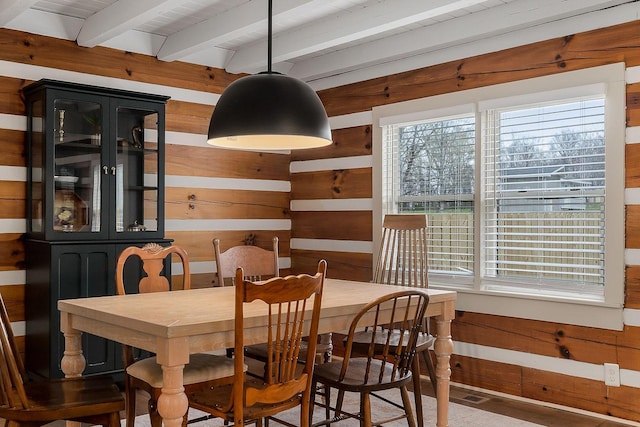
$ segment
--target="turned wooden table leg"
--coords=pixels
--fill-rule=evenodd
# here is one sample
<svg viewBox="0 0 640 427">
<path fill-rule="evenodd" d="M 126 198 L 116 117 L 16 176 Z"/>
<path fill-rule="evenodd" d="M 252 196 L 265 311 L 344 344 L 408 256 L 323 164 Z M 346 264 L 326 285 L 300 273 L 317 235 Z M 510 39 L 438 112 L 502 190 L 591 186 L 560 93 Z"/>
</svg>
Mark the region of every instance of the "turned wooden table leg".
<svg viewBox="0 0 640 427">
<path fill-rule="evenodd" d="M 436 370 L 437 384 L 437 427 L 448 427 L 448 422 L 449 397 L 450 379 L 451 374 L 450 363 L 450 358 L 453 351 L 453 343 L 451 335 L 451 319 L 453 316 L 453 306 L 451 310 L 436 318 L 437 330 L 436 340 L 434 344 L 434 350 L 437 360 Z"/>
<path fill-rule="evenodd" d="M 183 369 L 189 358 L 188 347 L 188 342 L 184 339 L 178 339 L 176 340 L 169 340 L 159 347 L 157 355 L 157 361 L 162 365 L 163 377 L 163 382 L 162 393 L 159 398 L 158 403 L 158 411 L 163 419 L 163 425 L 167 427 L 181 427 L 183 418 L 188 409 L 188 398 L 184 392 L 183 381 Z"/>
<path fill-rule="evenodd" d="M 65 342 L 65 348 L 63 357 L 61 361 L 61 368 L 65 375 L 65 377 L 80 377 L 85 368 L 86 364 L 82 349 L 81 332 L 70 327 L 68 315 L 66 313 L 62 313 L 61 318 L 61 329 L 64 334 Z"/>
<path fill-rule="evenodd" d="M 188 409 L 188 400 L 183 388 L 183 369 L 184 365 L 178 366 L 162 366 L 163 372 L 163 382 L 162 393 L 158 401 L 158 411 L 163 419 L 163 425 L 167 427 L 178 427 L 182 425 L 183 417 Z"/>
<path fill-rule="evenodd" d="M 66 377 L 68 378 L 81 376 L 86 366 L 86 361 L 82 349 L 81 332 L 71 328 L 68 313 L 61 313 L 61 330 L 64 334 L 65 346 L 63 357 L 61 361 L 61 368 Z M 73 421 L 66 421 L 66 427 L 81 427 L 81 423 Z"/>
</svg>

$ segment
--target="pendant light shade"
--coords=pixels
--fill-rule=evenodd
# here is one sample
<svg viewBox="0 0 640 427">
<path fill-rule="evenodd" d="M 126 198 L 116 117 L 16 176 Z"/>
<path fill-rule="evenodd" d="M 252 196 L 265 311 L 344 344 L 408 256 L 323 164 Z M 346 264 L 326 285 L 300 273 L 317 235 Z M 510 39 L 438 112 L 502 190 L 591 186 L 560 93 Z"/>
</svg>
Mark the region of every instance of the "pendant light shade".
<svg viewBox="0 0 640 427">
<path fill-rule="evenodd" d="M 245 77 L 235 81 L 226 88 L 215 107 L 210 123 L 207 142 L 211 145 L 228 148 L 274 150 L 322 147 L 332 143 L 328 117 L 320 99 L 313 89 L 302 81 L 272 71 L 272 0 L 268 0 L 268 71 Z"/>
<path fill-rule="evenodd" d="M 221 96 L 214 110 L 210 123 L 207 142 L 211 145 L 228 148 L 263 149 L 271 150 L 322 147 L 332 143 L 329 121 L 323 105 L 318 96 L 312 88 L 300 80 L 277 73 L 266 72 L 241 78 L 228 86 Z"/>
</svg>

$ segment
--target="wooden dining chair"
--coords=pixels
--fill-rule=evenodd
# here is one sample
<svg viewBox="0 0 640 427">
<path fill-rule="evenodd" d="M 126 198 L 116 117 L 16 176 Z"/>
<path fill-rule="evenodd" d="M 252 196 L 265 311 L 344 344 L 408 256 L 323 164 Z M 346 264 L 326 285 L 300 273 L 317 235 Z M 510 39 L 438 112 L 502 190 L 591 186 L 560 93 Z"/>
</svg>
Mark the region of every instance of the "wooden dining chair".
<svg viewBox="0 0 640 427">
<path fill-rule="evenodd" d="M 416 288 L 428 288 L 427 221 L 426 214 L 389 214 L 384 217 L 382 229 L 382 238 L 372 282 Z M 433 360 L 430 351 L 435 339 L 429 332 L 428 318 L 426 318 L 423 330 L 418 336 L 416 347 L 418 357 L 414 358 L 414 363 L 412 367 L 413 375 L 414 398 L 419 426 L 422 426 L 422 399 L 420 375 L 420 355 L 423 356 L 434 391 L 437 395 L 437 380 Z M 367 346 L 370 341 L 372 331 L 368 329 L 357 333 L 354 337 L 354 350 L 356 353 L 361 346 Z M 398 330 L 390 329 L 386 333 L 397 334 Z"/>
<path fill-rule="evenodd" d="M 123 250 L 118 259 L 116 269 L 116 287 L 118 295 L 125 295 L 126 289 L 124 274 L 126 261 L 132 257 L 138 257 L 142 262 L 142 267 L 146 275 L 136 285 L 138 293 L 171 291 L 171 286 L 167 277 L 161 275 L 165 265 L 165 260 L 171 261 L 172 255 L 177 255 L 182 264 L 182 290 L 189 290 L 191 286 L 190 272 L 188 254 L 178 246 L 163 247 L 155 243 L 148 243 L 141 248 L 133 246 Z M 152 427 L 158 427 L 162 426 L 162 419 L 157 410 L 157 403 L 163 384 L 163 376 L 161 367 L 157 362 L 155 357 L 151 357 L 135 360 L 133 347 L 123 345 L 123 355 L 125 371 L 126 425 L 133 427 L 136 410 L 136 390 L 142 390 L 149 394 L 148 409 Z M 232 360 L 224 356 L 205 353 L 190 354 L 189 364 L 184 366 L 183 376 L 185 391 L 194 388 L 227 384 L 233 381 L 234 365 Z M 187 415 L 185 414 L 183 426 L 187 425 Z"/>
<path fill-rule="evenodd" d="M 224 284 L 233 283 L 236 269 L 242 267 L 245 275 L 244 279 L 254 281 L 279 276 L 279 238 L 275 235 L 272 240 L 272 250 L 268 250 L 252 245 L 244 245 L 234 246 L 222 252 L 220 239 L 213 239 L 214 252 L 217 266 L 217 286 L 224 286 Z M 330 334 L 320 334 L 316 348 L 316 354 L 323 362 L 331 359 L 333 348 Z M 246 347 L 244 355 L 265 363 L 267 355 L 266 343 Z M 300 359 L 305 361 L 306 341 L 303 345 L 303 355 Z"/>
<path fill-rule="evenodd" d="M 401 418 L 406 418 L 410 427 L 416 427 L 415 415 L 412 408 L 407 386 L 412 380 L 412 366 L 418 340 L 424 324 L 424 318 L 429 300 L 426 289 L 409 289 L 394 292 L 370 302 L 355 316 L 350 326 L 345 347 L 344 360 L 318 365 L 314 373 L 312 390 L 314 391 L 313 402 L 318 383 L 323 384 L 325 389 L 323 402 L 313 404 L 329 408 L 332 387 L 338 390 L 334 416 L 316 424 L 328 425 L 346 418 L 356 418 L 360 420 L 360 425 L 366 427 L 372 426 L 371 411 L 371 397 L 379 397 L 376 392 L 395 388 L 399 388 L 403 404 L 399 405 L 381 397 L 382 400 L 403 410 L 403 415 L 385 420 L 375 420 L 376 426 Z M 344 392 L 360 393 L 360 404 L 359 413 L 350 413 L 343 410 Z M 355 339 L 359 331 L 366 327 L 370 330 L 369 341 L 362 352 L 364 341 L 358 343 L 358 355 L 354 354 Z M 399 333 L 395 334 L 380 333 L 392 328 Z M 313 406 L 309 416 L 313 418 Z"/>
<path fill-rule="evenodd" d="M 237 269 L 235 283 L 235 338 L 234 351 L 235 372 L 234 383 L 227 386 L 196 390 L 187 394 L 193 407 L 240 426 L 254 422 L 261 427 L 263 419 L 297 406 L 301 406 L 299 427 L 308 427 L 312 378 L 315 365 L 313 361 L 320 314 L 321 302 L 327 261 L 320 260 L 316 275 L 301 274 L 296 276 L 277 277 L 258 283 L 243 279 L 245 275 L 242 268 Z M 267 339 L 269 356 L 266 363 L 266 375 L 260 378 L 244 375 L 242 369 L 244 349 L 244 334 L 245 322 L 250 323 L 250 319 L 245 319 L 245 307 L 250 304 L 255 307 L 258 301 L 265 305 L 268 313 L 268 325 L 264 327 L 264 335 Z M 303 337 L 308 329 L 310 340 L 305 362 L 300 370 L 298 362 Z"/>
<path fill-rule="evenodd" d="M 221 243 L 220 239 L 216 238 L 212 240 L 216 264 L 216 270 L 217 286 L 233 285 L 237 267 L 242 267 L 246 275 L 245 279 L 255 281 L 271 278 L 279 275 L 279 263 L 278 252 L 279 239 L 275 235 L 272 240 L 272 250 L 267 250 L 255 245 L 240 245 L 231 247 L 224 251 L 221 251 Z"/>
<path fill-rule="evenodd" d="M 7 426 L 40 426 L 59 420 L 75 421 L 114 427 L 120 427 L 120 413 L 125 407 L 125 401 L 111 378 L 107 376 L 68 378 L 64 379 L 30 381 L 18 350 L 4 301 L 0 295 L 0 418 L 4 419 Z"/>
</svg>

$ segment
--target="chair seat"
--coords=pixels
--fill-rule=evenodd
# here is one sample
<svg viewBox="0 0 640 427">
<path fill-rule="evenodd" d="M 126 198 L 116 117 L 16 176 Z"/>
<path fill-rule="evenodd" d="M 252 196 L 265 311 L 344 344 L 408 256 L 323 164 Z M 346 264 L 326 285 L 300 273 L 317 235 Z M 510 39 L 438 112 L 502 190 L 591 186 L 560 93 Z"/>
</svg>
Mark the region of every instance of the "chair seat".
<svg viewBox="0 0 640 427">
<path fill-rule="evenodd" d="M 184 385 L 195 384 L 221 378 L 234 376 L 234 360 L 223 356 L 206 353 L 191 354 L 189 363 L 185 366 L 183 371 Z M 161 367 L 157 362 L 155 357 L 151 357 L 137 361 L 125 369 L 128 374 L 149 384 L 155 388 L 161 388 L 163 384 L 163 375 Z M 243 370 L 247 370 L 246 363 Z"/>
<path fill-rule="evenodd" d="M 354 333 L 353 345 L 355 349 L 362 351 L 362 344 L 366 344 L 368 346 L 372 341 L 373 329 L 368 329 Z M 419 352 L 426 350 L 432 346 L 435 340 L 435 339 L 432 335 L 425 333 L 420 333 L 417 338 L 416 347 L 416 351 Z M 389 331 L 388 329 L 381 330 L 379 328 L 376 332 L 375 341 L 376 346 L 381 345 L 386 345 Z M 391 332 L 391 336 L 389 339 L 389 345 L 393 347 L 397 346 L 400 340 L 400 334 L 398 330 L 393 329 Z M 408 336 L 409 335 L 405 333 L 403 340 L 403 344 L 406 345 Z"/>
<path fill-rule="evenodd" d="M 259 344 L 250 345 L 245 347 L 245 356 L 258 360 L 265 362 L 267 357 L 268 348 L 266 343 L 261 343 Z M 299 359 L 301 363 L 306 359 L 308 348 L 308 342 L 302 341 L 299 353 Z M 316 346 L 316 354 L 323 354 L 332 350 L 331 344 L 322 344 L 318 343 Z"/>
<path fill-rule="evenodd" d="M 222 416 L 227 413 L 230 417 L 233 414 L 232 409 L 227 412 L 222 408 L 228 406 L 230 397 L 233 393 L 233 384 L 228 384 L 217 387 L 200 389 L 187 394 L 191 407 L 209 412 L 215 415 L 215 411 L 220 411 L 216 416 Z M 301 404 L 297 396 L 287 400 L 269 403 L 258 402 L 251 406 L 244 408 L 243 413 L 246 421 L 273 415 Z M 253 388 L 262 389 L 267 385 L 259 379 L 248 377 L 245 382 L 245 389 L 253 387 Z M 215 408 L 212 412 L 211 408 Z"/>
<path fill-rule="evenodd" d="M 404 376 L 399 374 L 390 363 L 384 363 L 380 360 L 354 357 L 349 360 L 348 367 L 344 379 L 340 381 L 340 375 L 343 364 L 343 361 L 335 361 L 315 366 L 314 377 L 315 380 L 330 387 L 338 387 L 343 390 L 353 392 L 369 392 L 397 387 L 407 383 L 412 379 L 410 370 Z"/>
<path fill-rule="evenodd" d="M 28 382 L 24 386 L 29 402 L 29 409 L 10 409 L 3 406 L 0 410 L 0 416 L 6 419 L 31 422 L 38 421 L 47 422 L 58 419 L 77 419 L 91 417 L 101 413 L 117 412 L 125 409 L 125 402 L 121 393 L 110 377 L 104 376 L 87 377 Z"/>
</svg>

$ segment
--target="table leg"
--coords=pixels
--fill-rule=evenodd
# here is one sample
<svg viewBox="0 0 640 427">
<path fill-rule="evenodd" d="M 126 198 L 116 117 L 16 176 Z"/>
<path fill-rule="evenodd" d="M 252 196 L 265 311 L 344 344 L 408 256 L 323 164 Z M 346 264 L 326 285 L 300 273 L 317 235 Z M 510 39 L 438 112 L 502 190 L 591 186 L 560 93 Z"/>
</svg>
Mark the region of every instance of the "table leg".
<svg viewBox="0 0 640 427">
<path fill-rule="evenodd" d="M 65 340 L 65 348 L 61 362 L 61 368 L 66 378 L 81 376 L 86 366 L 86 360 L 83 354 L 81 337 L 81 332 L 70 327 L 67 313 L 62 313 L 61 318 L 61 330 L 63 331 Z M 66 421 L 66 427 L 80 427 L 82 423 L 73 421 Z"/>
<path fill-rule="evenodd" d="M 81 332 L 70 327 L 67 315 L 66 313 L 62 313 L 61 320 L 61 330 L 63 331 L 65 340 L 65 348 L 62 360 L 61 361 L 61 368 L 65 375 L 65 377 L 80 377 L 85 368 L 86 364 L 82 349 Z"/>
<path fill-rule="evenodd" d="M 453 343 L 451 335 L 451 319 L 446 314 L 436 317 L 437 331 L 436 340 L 434 344 L 434 350 L 437 360 L 436 370 L 437 384 L 437 427 L 448 427 L 448 422 L 449 397 L 450 377 L 451 373 L 450 364 L 450 357 L 453 351 Z"/>
<path fill-rule="evenodd" d="M 188 408 L 188 398 L 184 392 L 183 379 L 183 373 L 184 365 L 188 363 L 189 359 L 188 349 L 189 345 L 187 340 L 183 338 L 181 339 L 170 339 L 164 342 L 159 345 L 156 358 L 158 362 L 162 365 L 163 377 L 163 383 L 162 392 L 158 400 L 158 412 L 162 417 L 164 426 L 169 427 L 179 427 L 182 425 L 183 417 L 187 412 Z"/>
<path fill-rule="evenodd" d="M 183 371 L 184 365 L 174 366 L 166 366 L 162 365 L 163 375 L 163 382 L 162 393 L 159 398 L 158 403 L 158 411 L 163 419 L 163 425 L 167 427 L 178 427 L 182 425 L 183 417 L 188 409 L 188 400 L 183 388 Z"/>
</svg>

